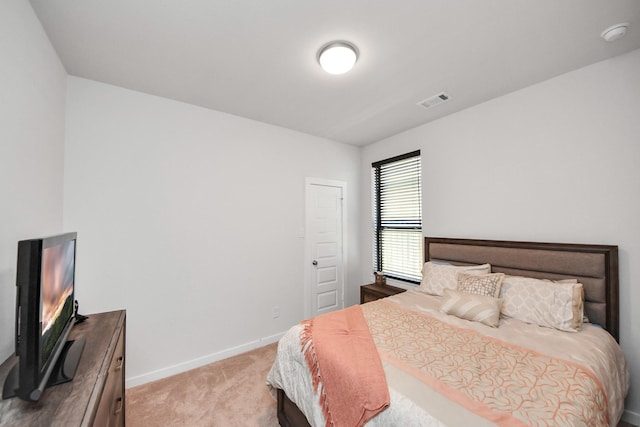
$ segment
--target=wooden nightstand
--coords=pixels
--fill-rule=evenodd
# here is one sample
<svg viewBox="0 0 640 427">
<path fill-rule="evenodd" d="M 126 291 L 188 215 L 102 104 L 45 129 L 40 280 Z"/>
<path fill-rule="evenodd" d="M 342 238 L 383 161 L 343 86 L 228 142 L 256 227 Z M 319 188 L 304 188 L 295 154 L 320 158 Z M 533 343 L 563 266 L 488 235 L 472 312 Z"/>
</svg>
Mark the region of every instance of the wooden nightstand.
<svg viewBox="0 0 640 427">
<path fill-rule="evenodd" d="M 406 289 L 396 287 L 389 285 L 380 285 L 373 283 L 375 284 L 362 285 L 360 288 L 360 303 L 362 304 L 368 302 L 374 301 L 378 299 L 394 295 L 406 291 Z"/>
</svg>

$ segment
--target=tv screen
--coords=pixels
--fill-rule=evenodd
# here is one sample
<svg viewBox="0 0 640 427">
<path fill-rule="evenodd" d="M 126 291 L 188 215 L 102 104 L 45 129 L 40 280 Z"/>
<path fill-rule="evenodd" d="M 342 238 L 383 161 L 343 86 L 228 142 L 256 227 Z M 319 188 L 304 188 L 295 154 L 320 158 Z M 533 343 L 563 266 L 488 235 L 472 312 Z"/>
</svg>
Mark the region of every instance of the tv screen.
<svg viewBox="0 0 640 427">
<path fill-rule="evenodd" d="M 76 247 L 77 233 L 67 233 L 51 237 L 18 241 L 18 250 L 16 280 L 17 291 L 16 304 L 16 350 L 17 362 L 6 379 L 3 390 L 3 398 L 17 396 L 26 401 L 38 401 L 46 387 L 71 380 L 74 374 L 84 346 L 84 340 L 66 342 L 74 323 L 74 302 Z"/>
<path fill-rule="evenodd" d="M 41 356 L 40 364 L 41 370 L 49 360 L 56 343 L 64 331 L 67 324 L 73 315 L 75 260 L 75 240 L 67 240 L 59 243 L 53 242 L 53 246 L 43 248 L 42 257 L 41 300 L 42 325 L 41 334 Z"/>
</svg>

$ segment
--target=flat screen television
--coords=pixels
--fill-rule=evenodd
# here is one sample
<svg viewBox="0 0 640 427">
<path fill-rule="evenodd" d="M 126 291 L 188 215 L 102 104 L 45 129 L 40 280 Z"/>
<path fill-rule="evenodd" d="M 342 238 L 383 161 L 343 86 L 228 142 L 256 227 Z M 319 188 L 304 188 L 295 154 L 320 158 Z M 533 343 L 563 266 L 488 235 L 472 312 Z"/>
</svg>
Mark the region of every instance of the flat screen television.
<svg viewBox="0 0 640 427">
<path fill-rule="evenodd" d="M 84 340 L 66 342 L 74 323 L 74 300 L 77 233 L 67 233 L 50 237 L 18 241 L 16 281 L 15 349 L 17 361 L 6 378 L 3 389 L 3 399 L 15 396 L 27 401 L 38 401 L 46 387 L 72 380 L 84 346 Z"/>
</svg>

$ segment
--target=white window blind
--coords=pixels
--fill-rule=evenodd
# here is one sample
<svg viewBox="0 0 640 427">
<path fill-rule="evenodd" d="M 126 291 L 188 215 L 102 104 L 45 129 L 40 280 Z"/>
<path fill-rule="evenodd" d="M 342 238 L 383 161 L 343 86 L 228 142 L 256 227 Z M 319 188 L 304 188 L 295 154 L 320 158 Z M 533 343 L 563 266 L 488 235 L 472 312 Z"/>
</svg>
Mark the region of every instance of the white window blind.
<svg viewBox="0 0 640 427">
<path fill-rule="evenodd" d="M 382 271 L 386 276 L 413 282 L 420 282 L 423 262 L 423 253 L 421 183 L 421 164 L 420 151 L 416 151 L 372 164 L 374 242 L 374 266 L 377 271 Z"/>
</svg>

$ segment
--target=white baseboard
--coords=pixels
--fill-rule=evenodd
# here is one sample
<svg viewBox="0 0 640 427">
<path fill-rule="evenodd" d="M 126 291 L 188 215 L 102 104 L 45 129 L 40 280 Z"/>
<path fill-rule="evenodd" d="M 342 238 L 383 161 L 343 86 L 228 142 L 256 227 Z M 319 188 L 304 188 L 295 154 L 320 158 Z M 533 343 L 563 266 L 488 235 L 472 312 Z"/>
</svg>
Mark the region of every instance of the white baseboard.
<svg viewBox="0 0 640 427">
<path fill-rule="evenodd" d="M 640 414 L 638 413 L 627 410 L 625 410 L 622 416 L 622 420 L 623 420 L 636 426 L 640 426 Z"/>
<path fill-rule="evenodd" d="M 130 388 L 178 374 L 193 369 L 246 352 L 278 341 L 286 332 L 281 333 L 266 337 L 215 353 L 185 362 L 126 379 L 125 384 L 125 388 Z"/>
</svg>

